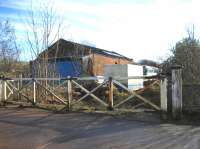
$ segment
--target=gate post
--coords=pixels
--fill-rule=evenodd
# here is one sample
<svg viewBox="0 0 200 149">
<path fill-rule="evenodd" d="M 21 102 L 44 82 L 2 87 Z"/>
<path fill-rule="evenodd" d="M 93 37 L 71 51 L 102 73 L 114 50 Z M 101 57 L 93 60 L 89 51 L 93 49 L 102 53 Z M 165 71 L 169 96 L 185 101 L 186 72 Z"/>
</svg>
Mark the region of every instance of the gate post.
<svg viewBox="0 0 200 149">
<path fill-rule="evenodd" d="M 109 77 L 109 87 L 108 85 L 109 89 L 109 94 L 108 103 L 109 107 L 108 108 L 109 110 L 113 110 L 113 81 L 112 77 Z"/>
<path fill-rule="evenodd" d="M 4 81 L 0 80 L 0 102 L 2 102 L 3 98 L 3 83 L 2 82 Z"/>
<path fill-rule="evenodd" d="M 182 70 L 181 66 L 180 66 L 176 65 L 178 66 L 173 66 L 172 69 L 172 115 L 173 119 L 177 119 L 175 120 L 181 119 L 182 113 Z"/>
<path fill-rule="evenodd" d="M 22 79 L 22 74 L 19 75 L 18 86 L 18 90 L 20 90 L 21 89 L 23 84 Z M 18 100 L 20 100 L 21 102 L 22 97 L 20 93 L 18 93 Z"/>
<path fill-rule="evenodd" d="M 168 111 L 167 106 L 167 100 L 168 102 L 167 95 L 167 78 L 162 78 L 160 82 L 160 93 L 161 107 L 161 118 L 164 120 L 168 119 L 167 118 L 167 111 L 168 113 L 167 109 Z"/>
<path fill-rule="evenodd" d="M 3 82 L 2 87 L 3 94 L 2 92 L 3 97 L 4 98 L 2 98 L 4 102 L 7 100 L 7 83 L 5 79 L 1 82 Z"/>
<path fill-rule="evenodd" d="M 72 95 L 72 90 L 71 77 L 69 76 L 66 78 L 68 79 L 67 82 L 67 95 L 68 107 L 68 111 L 72 110 L 71 109 L 71 105 Z"/>
<path fill-rule="evenodd" d="M 33 105 L 37 104 L 36 103 L 36 83 L 34 78 L 33 80 Z"/>
</svg>

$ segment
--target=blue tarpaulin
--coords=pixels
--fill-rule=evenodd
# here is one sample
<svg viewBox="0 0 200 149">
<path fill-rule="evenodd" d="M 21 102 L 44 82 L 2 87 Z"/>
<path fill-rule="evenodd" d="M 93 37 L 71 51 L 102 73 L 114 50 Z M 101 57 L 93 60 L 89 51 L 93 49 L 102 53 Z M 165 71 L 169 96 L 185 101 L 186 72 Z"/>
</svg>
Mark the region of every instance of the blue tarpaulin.
<svg viewBox="0 0 200 149">
<path fill-rule="evenodd" d="M 57 73 L 61 76 L 59 77 L 66 77 L 68 76 L 77 77 L 81 76 L 82 72 L 82 67 L 80 63 L 81 62 L 71 61 L 64 61 L 60 62 L 56 62 L 56 65 L 55 63 Z"/>
<path fill-rule="evenodd" d="M 54 63 L 49 62 L 48 67 L 48 77 L 52 77 L 52 73 L 56 72 L 55 73 L 55 74 L 60 76 L 61 77 L 65 77 L 69 76 L 74 77 L 80 77 L 82 74 L 82 66 L 80 62 L 81 61 L 58 61 Z M 37 63 L 33 63 L 32 68 L 32 77 L 39 77 L 37 76 L 38 74 L 38 69 L 42 69 Z"/>
</svg>

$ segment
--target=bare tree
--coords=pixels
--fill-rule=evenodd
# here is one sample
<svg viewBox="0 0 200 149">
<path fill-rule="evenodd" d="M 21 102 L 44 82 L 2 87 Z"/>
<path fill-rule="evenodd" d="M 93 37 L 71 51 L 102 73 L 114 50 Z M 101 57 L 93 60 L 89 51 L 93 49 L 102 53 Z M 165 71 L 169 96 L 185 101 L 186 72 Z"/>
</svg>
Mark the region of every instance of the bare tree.
<svg viewBox="0 0 200 149">
<path fill-rule="evenodd" d="M 31 64 L 32 77 L 48 78 L 49 77 L 58 77 L 59 75 L 57 72 L 56 67 L 57 51 L 59 50 L 59 46 L 57 45 L 53 55 L 51 58 L 49 55 L 49 50 L 51 45 L 60 38 L 61 38 L 65 31 L 64 30 L 63 19 L 59 16 L 54 7 L 53 2 L 45 1 L 43 1 L 35 6 L 33 2 L 31 2 L 30 10 L 28 10 L 28 15 L 26 21 L 25 19 L 26 26 L 25 26 L 27 30 L 26 33 L 26 39 L 27 46 L 31 54 L 32 59 Z M 39 97 L 39 92 L 47 94 L 47 92 L 41 88 L 37 87 L 37 97 Z M 46 78 L 46 81 L 42 81 L 41 83 L 47 88 L 49 83 Z M 52 83 L 52 87 L 54 88 L 54 81 L 50 83 Z M 59 44 L 59 42 L 56 43 Z M 45 98 L 47 98 L 46 95 Z"/>
<path fill-rule="evenodd" d="M 34 7 L 32 2 L 31 5 L 30 10 L 28 14 L 28 20 L 26 21 L 27 33 L 26 31 L 27 40 L 27 44 L 31 53 L 32 59 L 32 67 L 33 73 L 35 77 L 47 77 L 53 73 L 49 74 L 48 75 L 49 60 L 49 47 L 57 40 L 61 37 L 60 33 L 63 29 L 63 22 L 61 18 L 56 12 L 56 11 L 52 5 L 46 2 L 39 4 L 39 7 Z M 58 47 L 55 52 L 55 54 L 57 54 Z M 55 61 L 57 57 L 56 55 L 55 55 L 54 56 Z M 50 64 L 54 66 L 53 68 L 55 68 L 55 64 Z M 53 71 L 51 65 L 51 72 Z"/>
<path fill-rule="evenodd" d="M 0 72 L 3 74 L 10 73 L 13 69 L 14 71 L 15 66 L 15 62 L 16 62 L 19 56 L 19 49 L 17 47 L 16 41 L 15 32 L 14 28 L 13 28 L 8 20 L 4 20 L 6 21 L 0 21 Z"/>
</svg>

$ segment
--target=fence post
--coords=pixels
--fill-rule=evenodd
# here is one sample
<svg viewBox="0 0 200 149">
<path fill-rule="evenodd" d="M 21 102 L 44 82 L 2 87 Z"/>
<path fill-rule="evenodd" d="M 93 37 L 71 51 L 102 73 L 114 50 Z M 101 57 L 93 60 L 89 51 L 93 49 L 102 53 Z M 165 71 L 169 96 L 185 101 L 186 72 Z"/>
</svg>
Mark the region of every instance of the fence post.
<svg viewBox="0 0 200 149">
<path fill-rule="evenodd" d="M 71 105 L 72 95 L 72 90 L 71 77 L 70 76 L 66 77 L 68 78 L 67 83 L 67 91 L 68 101 L 67 99 L 68 103 L 68 111 L 72 110 L 71 109 Z"/>
<path fill-rule="evenodd" d="M 20 90 L 21 89 L 23 84 L 22 79 L 22 74 L 20 74 L 19 77 L 20 79 L 18 81 L 18 90 Z M 20 93 L 18 93 L 18 100 L 22 101 L 21 100 L 21 98 L 22 98 Z"/>
<path fill-rule="evenodd" d="M 113 110 L 113 81 L 112 77 L 109 77 L 109 94 L 108 103 L 109 107 L 108 108 L 109 110 Z"/>
<path fill-rule="evenodd" d="M 36 102 L 36 83 L 34 78 L 33 80 L 33 103 L 35 106 Z"/>
<path fill-rule="evenodd" d="M 5 102 L 7 99 L 7 84 L 6 80 L 3 80 L 3 101 Z"/>
<path fill-rule="evenodd" d="M 180 66 L 176 65 L 178 66 L 173 66 L 172 69 L 172 115 L 173 119 L 181 119 L 182 113 L 182 70 L 181 66 Z"/>
<path fill-rule="evenodd" d="M 161 107 L 161 118 L 164 120 L 168 119 L 167 118 L 167 101 L 168 103 L 167 94 L 167 78 L 162 78 L 160 82 L 160 93 Z"/>
<path fill-rule="evenodd" d="M 3 83 L 2 82 L 4 81 L 0 80 L 0 102 L 2 102 L 3 98 Z"/>
</svg>

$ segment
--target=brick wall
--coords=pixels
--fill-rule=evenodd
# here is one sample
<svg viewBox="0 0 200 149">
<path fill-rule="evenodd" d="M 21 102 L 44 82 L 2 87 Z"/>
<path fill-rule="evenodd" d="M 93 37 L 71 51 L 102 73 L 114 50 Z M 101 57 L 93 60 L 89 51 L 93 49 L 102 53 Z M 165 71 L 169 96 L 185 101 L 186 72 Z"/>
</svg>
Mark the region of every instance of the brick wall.
<svg viewBox="0 0 200 149">
<path fill-rule="evenodd" d="M 98 54 L 93 54 L 92 58 L 93 64 L 93 73 L 95 76 L 98 75 L 103 75 L 104 73 L 104 65 L 107 64 L 129 64 L 133 61 L 125 60 L 127 59 L 115 58 L 111 57 Z"/>
</svg>

